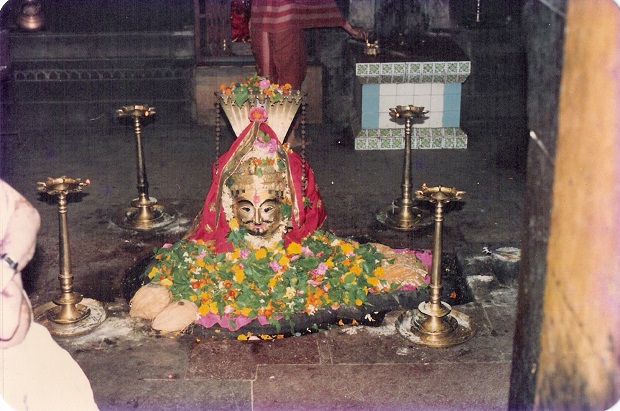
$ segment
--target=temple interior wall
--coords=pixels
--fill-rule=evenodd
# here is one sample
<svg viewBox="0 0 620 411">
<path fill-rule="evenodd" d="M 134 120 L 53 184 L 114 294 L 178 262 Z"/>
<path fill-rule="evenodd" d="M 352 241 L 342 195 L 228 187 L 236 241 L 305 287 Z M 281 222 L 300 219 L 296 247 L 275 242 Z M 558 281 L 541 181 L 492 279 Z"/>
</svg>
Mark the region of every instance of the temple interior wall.
<svg viewBox="0 0 620 411">
<path fill-rule="evenodd" d="M 231 60 L 204 64 L 196 61 L 194 35 L 194 5 L 192 0 L 179 0 L 149 3 L 149 7 L 139 7 L 129 0 L 112 4 L 101 0 L 93 0 L 74 7 L 75 3 L 67 0 L 45 3 L 45 27 L 39 32 L 25 32 L 16 27 L 11 10 L 12 0 L 2 10 L 1 20 L 8 48 L 12 82 L 10 87 L 3 86 L 3 107 L 11 129 L 47 127 L 59 123 L 108 127 L 114 124 L 113 112 L 119 105 L 141 103 L 155 105 L 159 110 L 159 121 L 167 123 L 208 122 L 213 110 L 203 92 L 240 71 L 252 72 L 253 60 L 246 45 L 230 47 L 237 55 Z M 499 161 L 513 162 L 515 157 L 524 158 L 527 139 L 525 128 L 525 57 L 520 20 L 519 1 L 480 2 L 484 6 L 477 15 L 477 1 L 454 1 L 338 0 L 353 24 L 376 30 L 387 45 L 405 37 L 414 47 L 417 36 L 427 32 L 450 36 L 471 59 L 471 74 L 462 89 L 461 127 L 469 132 L 489 128 L 497 130 L 497 137 L 489 143 L 496 147 Z M 311 68 L 305 88 L 312 91 L 308 108 L 309 121 L 330 123 L 345 130 L 361 116 L 355 100 L 354 66 L 348 45 L 348 36 L 341 28 L 308 30 L 307 36 Z"/>
</svg>

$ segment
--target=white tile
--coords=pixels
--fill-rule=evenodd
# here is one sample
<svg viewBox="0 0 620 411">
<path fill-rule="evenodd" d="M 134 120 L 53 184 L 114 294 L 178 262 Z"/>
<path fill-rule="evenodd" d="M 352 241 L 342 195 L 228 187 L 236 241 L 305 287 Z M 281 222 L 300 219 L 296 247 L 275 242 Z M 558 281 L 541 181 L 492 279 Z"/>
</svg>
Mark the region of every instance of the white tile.
<svg viewBox="0 0 620 411">
<path fill-rule="evenodd" d="M 443 95 L 444 93 L 444 83 L 432 83 L 431 86 L 431 94 L 434 95 Z"/>
<path fill-rule="evenodd" d="M 415 105 L 414 102 L 417 99 L 411 95 L 406 95 L 408 96 L 402 95 L 404 96 L 396 96 L 396 105 L 403 105 L 401 106 L 410 105 Z"/>
<path fill-rule="evenodd" d="M 396 96 L 397 94 L 397 87 L 398 85 L 394 83 L 389 83 L 387 84 L 385 83 L 380 85 L 380 96 Z"/>
<path fill-rule="evenodd" d="M 417 83 L 415 84 L 414 85 L 414 95 L 419 96 L 426 95 L 430 95 L 432 90 L 431 89 L 431 83 Z"/>
<path fill-rule="evenodd" d="M 404 84 L 400 84 L 398 85 L 396 94 L 399 96 L 413 96 L 414 94 L 415 83 L 405 83 Z"/>
<path fill-rule="evenodd" d="M 431 105 L 431 96 L 429 95 L 415 95 L 413 99 L 413 105 L 420 107 L 425 107 L 426 110 L 429 110 Z"/>
<path fill-rule="evenodd" d="M 392 118 L 389 114 L 388 112 L 380 112 L 379 115 L 379 128 L 382 129 L 391 128 L 395 128 L 399 127 L 398 123 L 392 120 Z"/>
<path fill-rule="evenodd" d="M 396 107 L 397 103 L 397 96 L 395 95 L 381 95 L 379 99 L 379 111 L 382 112 L 389 112 L 389 109 L 392 108 Z"/>
<path fill-rule="evenodd" d="M 425 125 L 428 127 L 441 127 L 442 125 L 442 113 L 432 113 L 428 120 L 426 120 Z"/>
<path fill-rule="evenodd" d="M 443 112 L 444 108 L 444 98 L 443 94 L 439 95 L 431 95 L 430 98 L 430 104 L 429 109 L 433 112 Z"/>
</svg>

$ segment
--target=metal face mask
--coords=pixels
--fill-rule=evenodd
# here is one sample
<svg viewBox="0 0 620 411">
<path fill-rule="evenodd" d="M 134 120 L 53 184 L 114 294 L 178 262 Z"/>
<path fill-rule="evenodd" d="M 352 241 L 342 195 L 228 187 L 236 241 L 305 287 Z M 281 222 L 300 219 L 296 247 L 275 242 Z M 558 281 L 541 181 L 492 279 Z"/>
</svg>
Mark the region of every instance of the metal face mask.
<svg viewBox="0 0 620 411">
<path fill-rule="evenodd" d="M 251 235 L 269 238 L 277 232 L 282 222 L 282 216 L 280 199 L 272 190 L 260 189 L 254 189 L 245 193 L 241 193 L 234 199 L 233 208 L 234 214 L 241 226 L 245 227 L 249 234 Z"/>
</svg>

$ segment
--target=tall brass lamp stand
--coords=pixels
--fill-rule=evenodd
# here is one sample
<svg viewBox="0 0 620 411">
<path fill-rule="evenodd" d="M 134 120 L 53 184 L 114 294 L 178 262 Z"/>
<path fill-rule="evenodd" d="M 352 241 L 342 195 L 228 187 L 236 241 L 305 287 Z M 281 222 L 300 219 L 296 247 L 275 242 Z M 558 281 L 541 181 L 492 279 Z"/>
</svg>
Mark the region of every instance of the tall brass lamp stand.
<svg viewBox="0 0 620 411">
<path fill-rule="evenodd" d="M 81 192 L 82 188 L 90 184 L 89 180 L 74 179 L 64 176 L 57 178 L 47 178 L 45 182 L 37 182 L 37 190 L 58 197 L 59 232 L 59 259 L 60 273 L 58 278 L 60 282 L 61 294 L 52 301 L 56 306 L 45 310 L 46 319 L 50 321 L 45 324 L 54 335 L 71 335 L 86 332 L 100 324 L 105 318 L 105 310 L 99 308 L 98 302 L 89 305 L 81 304 L 83 298 L 82 294 L 73 291 L 73 277 L 71 271 L 67 217 L 67 194 Z"/>
<path fill-rule="evenodd" d="M 165 227 L 176 219 L 176 214 L 162 205 L 157 204 L 157 200 L 153 197 L 149 197 L 149 185 L 147 179 L 141 132 L 142 126 L 141 122 L 143 118 L 152 117 L 155 113 L 155 108 L 147 105 L 132 105 L 122 107 L 116 111 L 118 118 L 132 118 L 136 138 L 137 154 L 137 160 L 138 198 L 132 200 L 130 208 L 124 209 L 114 217 L 114 222 L 121 227 L 141 231 L 149 231 Z"/>
<path fill-rule="evenodd" d="M 412 342 L 433 347 L 446 347 L 463 343 L 474 337 L 477 328 L 467 315 L 451 309 L 450 305 L 441 301 L 442 284 L 441 275 L 442 253 L 442 239 L 443 205 L 451 201 L 458 200 L 466 192 L 441 186 L 429 187 L 424 184 L 421 190 L 416 191 L 416 198 L 436 204 L 434 218 L 435 224 L 433 256 L 431 267 L 430 297 L 428 302 L 421 302 L 417 309 L 408 311 L 400 316 L 397 322 L 397 328 L 400 334 Z"/>
<path fill-rule="evenodd" d="M 431 214 L 428 211 L 414 206 L 414 201 L 411 195 L 411 129 L 413 121 L 422 121 L 426 118 L 425 115 L 429 111 L 424 111 L 424 107 L 420 107 L 410 105 L 406 106 L 399 106 L 390 109 L 390 116 L 396 119 L 405 119 L 405 142 L 404 161 L 402 185 L 402 196 L 391 204 L 380 209 L 376 216 L 377 220 L 391 228 L 400 231 L 412 231 L 418 228 L 432 224 Z"/>
</svg>

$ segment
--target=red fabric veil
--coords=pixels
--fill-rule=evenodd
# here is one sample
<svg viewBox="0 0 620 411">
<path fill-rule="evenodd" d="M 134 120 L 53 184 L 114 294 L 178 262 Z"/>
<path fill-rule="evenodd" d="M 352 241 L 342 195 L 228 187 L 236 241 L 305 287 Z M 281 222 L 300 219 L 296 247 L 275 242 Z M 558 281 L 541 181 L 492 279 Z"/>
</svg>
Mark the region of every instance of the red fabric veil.
<svg viewBox="0 0 620 411">
<path fill-rule="evenodd" d="M 282 147 L 274 131 L 266 123 L 250 123 L 233 143 L 227 152 L 223 154 L 213 166 L 212 171 L 212 182 L 200 215 L 200 223 L 191 230 L 186 237 L 193 240 L 214 241 L 216 252 L 233 251 L 233 245 L 226 239 L 230 229 L 226 220 L 226 216 L 221 203 L 221 192 L 224 182 L 221 178 L 226 178 L 226 170 L 237 166 L 233 162 L 239 160 L 238 151 L 247 150 L 252 147 L 257 134 L 253 127 L 257 127 L 271 138 L 277 140 L 280 150 Z M 312 169 L 307 162 L 304 163 L 298 153 L 281 150 L 288 159 L 289 176 L 292 196 L 298 212 L 291 211 L 292 228 L 285 234 L 285 245 L 293 242 L 297 242 L 320 227 L 326 216 L 324 205 L 317 187 Z M 307 183 L 305 193 L 302 192 L 302 171 L 304 167 Z M 304 206 L 304 196 L 310 205 Z"/>
</svg>

